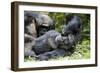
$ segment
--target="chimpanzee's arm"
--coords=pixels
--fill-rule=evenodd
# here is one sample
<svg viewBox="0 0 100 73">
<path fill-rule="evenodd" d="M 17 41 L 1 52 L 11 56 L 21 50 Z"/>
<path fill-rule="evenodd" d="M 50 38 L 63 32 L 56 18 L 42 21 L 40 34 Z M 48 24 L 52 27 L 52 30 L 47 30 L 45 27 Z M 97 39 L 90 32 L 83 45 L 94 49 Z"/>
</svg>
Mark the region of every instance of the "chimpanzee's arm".
<svg viewBox="0 0 100 73">
<path fill-rule="evenodd" d="M 54 49 L 57 48 L 57 43 L 56 45 L 53 39 L 54 38 L 48 38 L 48 45 L 52 48 Z"/>
</svg>

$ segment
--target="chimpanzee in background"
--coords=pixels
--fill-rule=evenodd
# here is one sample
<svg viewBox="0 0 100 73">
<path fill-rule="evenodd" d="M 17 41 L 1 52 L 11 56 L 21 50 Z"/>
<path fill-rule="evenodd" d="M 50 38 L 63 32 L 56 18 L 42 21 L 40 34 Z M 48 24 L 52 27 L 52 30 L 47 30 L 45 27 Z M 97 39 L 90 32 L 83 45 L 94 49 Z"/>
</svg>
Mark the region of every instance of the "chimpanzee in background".
<svg viewBox="0 0 100 73">
<path fill-rule="evenodd" d="M 49 60 L 47 59 L 52 58 L 56 56 L 63 56 L 67 54 L 68 52 L 66 51 L 69 51 L 73 49 L 78 41 L 79 41 L 81 36 L 80 37 L 81 33 L 82 23 L 81 18 L 75 15 L 69 17 L 70 20 L 67 22 L 66 23 L 64 26 L 63 31 L 62 29 L 62 33 L 60 33 L 54 30 L 51 30 L 47 32 L 42 36 L 36 39 L 35 45 L 33 49 L 36 54 L 38 55 L 37 58 L 39 60 Z"/>
<path fill-rule="evenodd" d="M 36 35 L 39 36 L 43 35 L 43 34 L 49 30 L 56 28 L 54 26 L 54 22 L 53 21 L 48 15 L 37 12 L 28 11 L 24 11 L 24 15 L 25 29 L 25 33 L 34 34 L 33 32 L 35 32 Z M 32 24 L 34 25 L 31 25 Z M 38 34 L 36 34 L 36 33 L 37 33 Z"/>
<path fill-rule="evenodd" d="M 28 11 L 24 11 L 24 30 L 25 36 L 24 34 L 25 43 L 24 41 L 25 45 L 24 43 L 25 50 L 25 54 L 24 52 L 25 56 L 32 55 L 34 55 L 34 53 L 35 52 L 31 51 L 32 47 L 33 44 L 35 39 L 40 36 L 44 34 L 46 32 L 51 29 L 54 29 L 54 25 L 53 21 L 48 15 L 39 13 L 37 12 Z"/>
</svg>

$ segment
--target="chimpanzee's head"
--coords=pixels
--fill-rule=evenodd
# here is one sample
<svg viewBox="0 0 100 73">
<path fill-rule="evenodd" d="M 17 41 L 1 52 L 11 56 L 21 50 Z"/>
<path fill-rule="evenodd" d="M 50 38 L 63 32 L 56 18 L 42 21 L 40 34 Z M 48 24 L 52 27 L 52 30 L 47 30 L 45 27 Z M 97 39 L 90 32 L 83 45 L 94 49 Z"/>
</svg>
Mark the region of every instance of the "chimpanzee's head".
<svg viewBox="0 0 100 73">
<path fill-rule="evenodd" d="M 38 36 L 40 36 L 44 34 L 46 32 L 52 29 L 54 29 L 54 23 L 52 19 L 47 15 L 43 14 L 39 14 L 37 18 L 36 19 L 38 28 L 37 26 L 38 31 L 37 29 L 38 33 Z"/>
<path fill-rule="evenodd" d="M 30 31 L 25 27 L 29 26 L 31 26 L 29 25 L 33 23 L 36 28 L 37 34 L 37 36 L 41 36 L 42 35 L 46 32 L 51 29 L 54 29 L 54 25 L 53 21 L 48 15 L 34 12 L 30 11 L 25 11 L 24 13 L 24 17 L 25 29 L 25 33 L 27 30 L 28 33 L 32 32 Z M 30 29 L 31 29 L 31 28 L 30 27 Z"/>
<path fill-rule="evenodd" d="M 69 20 L 65 22 L 67 23 L 65 24 L 63 30 L 62 31 L 63 35 L 66 35 L 70 33 L 72 34 L 76 34 L 80 32 L 81 31 L 82 23 L 81 18 L 79 16 L 73 15 L 72 16 L 66 17 L 66 20 Z M 67 18 L 68 18 L 69 19 L 67 19 Z"/>
</svg>

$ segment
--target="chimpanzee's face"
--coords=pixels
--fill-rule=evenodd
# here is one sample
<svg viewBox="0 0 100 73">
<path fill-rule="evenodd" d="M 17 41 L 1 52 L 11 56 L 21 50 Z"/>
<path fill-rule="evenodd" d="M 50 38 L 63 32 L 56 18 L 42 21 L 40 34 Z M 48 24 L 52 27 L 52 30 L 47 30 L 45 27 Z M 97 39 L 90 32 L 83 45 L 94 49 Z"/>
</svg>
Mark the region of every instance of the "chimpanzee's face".
<svg viewBox="0 0 100 73">
<path fill-rule="evenodd" d="M 40 25 L 42 26 L 38 26 L 38 30 L 37 30 L 38 32 L 38 36 L 40 36 L 44 34 L 48 31 L 52 29 L 54 29 L 54 27 L 52 26 L 46 26 Z"/>
<path fill-rule="evenodd" d="M 46 33 L 49 29 L 48 27 L 42 26 L 37 27 L 39 28 L 38 31 L 39 31 L 38 36 L 40 36 Z"/>
</svg>

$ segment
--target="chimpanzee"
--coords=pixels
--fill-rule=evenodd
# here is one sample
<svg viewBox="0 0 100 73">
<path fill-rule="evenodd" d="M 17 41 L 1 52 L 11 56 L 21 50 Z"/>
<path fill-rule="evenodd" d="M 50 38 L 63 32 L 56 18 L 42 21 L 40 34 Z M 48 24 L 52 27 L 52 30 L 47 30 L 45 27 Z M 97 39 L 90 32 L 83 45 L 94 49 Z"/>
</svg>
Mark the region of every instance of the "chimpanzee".
<svg viewBox="0 0 100 73">
<path fill-rule="evenodd" d="M 75 15 L 69 15 L 71 16 L 66 16 L 66 22 L 65 22 L 63 30 L 62 29 L 62 34 L 66 35 L 69 34 L 75 34 L 73 35 L 80 33 L 82 28 L 82 21 L 80 17 Z"/>
<path fill-rule="evenodd" d="M 68 54 L 70 52 L 68 50 L 74 47 L 75 41 L 76 39 L 75 38 L 77 37 L 71 34 L 67 35 L 69 36 L 63 36 L 58 32 L 54 30 L 51 30 L 47 32 L 42 36 L 36 39 L 34 44 L 33 51 L 34 51 L 36 55 L 38 55 L 36 58 L 39 60 L 49 60 L 47 59 L 52 58 L 56 56 L 63 56 Z"/>
<path fill-rule="evenodd" d="M 81 27 L 82 25 L 80 17 L 79 17 L 75 15 L 73 16 L 71 16 L 69 22 L 67 22 L 64 26 L 62 33 L 60 33 L 54 30 L 51 30 L 47 32 L 42 36 L 36 39 L 35 44 L 33 49 L 36 54 L 38 55 L 37 59 L 42 60 L 48 60 L 52 55 L 56 54 L 56 56 L 58 56 L 62 55 L 62 53 L 59 52 L 62 51 L 57 49 L 62 49 L 63 51 L 64 52 L 68 51 L 69 49 L 73 49 L 76 44 L 80 39 L 81 35 L 80 37 L 81 33 L 80 34 L 81 30 Z M 64 56 L 65 54 L 66 53 L 63 53 Z"/>
<path fill-rule="evenodd" d="M 54 29 L 54 23 L 53 20 L 47 15 L 46 14 L 38 13 L 38 12 L 26 11 L 24 12 L 24 22 L 25 22 L 25 33 L 29 33 L 29 34 L 36 34 L 37 36 L 40 36 L 43 35 L 44 33 L 47 32 L 48 30 Z M 35 33 L 33 33 L 34 31 Z M 37 34 L 36 33 L 37 33 Z"/>
<path fill-rule="evenodd" d="M 42 35 L 46 32 L 51 29 L 54 29 L 54 26 L 53 21 L 48 15 L 39 13 L 37 12 L 28 11 L 24 11 L 24 34 L 25 32 L 24 36 L 25 42 L 24 41 L 25 45 L 24 43 L 25 51 L 24 55 L 26 56 L 31 54 L 30 53 L 32 54 L 32 49 L 31 51 L 33 43 L 36 38 Z"/>
</svg>

